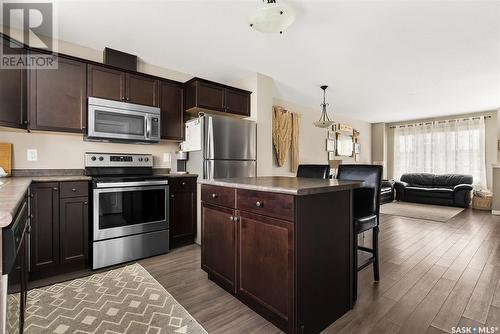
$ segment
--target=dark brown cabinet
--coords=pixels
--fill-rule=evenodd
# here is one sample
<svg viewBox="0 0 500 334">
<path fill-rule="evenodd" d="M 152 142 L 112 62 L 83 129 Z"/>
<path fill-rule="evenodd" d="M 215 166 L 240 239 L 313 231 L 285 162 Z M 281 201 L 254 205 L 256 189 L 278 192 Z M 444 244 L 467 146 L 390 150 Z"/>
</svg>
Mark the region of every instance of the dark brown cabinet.
<svg viewBox="0 0 500 334">
<path fill-rule="evenodd" d="M 169 179 L 170 189 L 170 247 L 174 248 L 194 243 L 194 239 L 196 235 L 196 216 L 197 211 L 196 196 L 196 177 L 175 177 Z"/>
<path fill-rule="evenodd" d="M 89 243 L 88 197 L 82 195 L 88 193 L 82 189 L 88 189 L 88 182 L 84 181 L 72 182 L 33 183 L 31 187 L 31 213 L 30 254 L 30 279 L 37 279 L 85 267 L 88 261 Z"/>
<path fill-rule="evenodd" d="M 226 112 L 238 115 L 245 116 L 250 116 L 250 95 L 248 92 L 237 89 L 225 88 L 225 102 Z"/>
<path fill-rule="evenodd" d="M 127 93 L 126 98 L 128 102 L 144 105 L 155 106 L 159 106 L 159 80 L 153 79 L 148 77 L 132 74 L 127 73 L 126 78 L 127 89 Z"/>
<path fill-rule="evenodd" d="M 86 132 L 86 65 L 85 63 L 61 57 L 58 57 L 58 69 L 33 69 L 29 71 L 29 88 L 28 93 L 29 99 L 28 106 L 30 117 L 29 128 L 39 130 L 48 130 L 70 132 Z"/>
<path fill-rule="evenodd" d="M 185 111 L 194 114 L 203 111 L 217 112 L 232 115 L 245 117 L 250 116 L 250 98 L 251 92 L 236 88 L 227 86 L 198 78 L 193 78 L 185 84 Z"/>
<path fill-rule="evenodd" d="M 0 125 L 9 127 L 22 128 L 26 128 L 28 122 L 27 118 L 26 97 L 26 71 L 22 69 L 0 69 Z M 27 52 L 24 49 L 10 48 L 7 40 L 0 37 L 0 46 L 7 55 L 10 52 L 17 54 L 24 54 Z"/>
<path fill-rule="evenodd" d="M 149 77 L 128 73 L 102 66 L 94 65 L 88 65 L 87 76 L 87 94 L 88 96 L 128 102 L 133 103 L 152 106 L 159 106 L 159 80 L 153 79 Z"/>
<path fill-rule="evenodd" d="M 319 333 L 347 312 L 353 305 L 354 282 L 353 241 L 351 214 L 351 189 L 328 192 L 298 195 L 256 190 L 202 184 L 201 189 L 202 217 L 202 267 L 208 274 L 208 278 L 227 290 L 246 305 L 287 333 Z"/>
<path fill-rule="evenodd" d="M 59 183 L 34 183 L 31 187 L 31 222 L 30 245 L 30 271 L 36 278 L 36 274 L 44 271 L 51 272 L 59 265 L 60 254 L 59 249 Z"/>
<path fill-rule="evenodd" d="M 183 92 L 183 86 L 177 83 L 162 81 L 160 84 L 160 97 L 161 119 L 161 139 L 179 140 L 183 140 L 184 136 L 183 99 L 184 101 Z"/>
<path fill-rule="evenodd" d="M 101 66 L 92 65 L 88 65 L 87 70 L 87 92 L 88 96 L 121 101 L 125 100 L 126 96 L 125 73 L 120 71 Z"/>
<path fill-rule="evenodd" d="M 280 323 L 279 328 L 288 328 L 293 322 L 293 285 L 294 281 L 293 258 L 293 223 L 237 210 L 238 224 L 238 277 L 237 294 L 247 302 L 252 304 L 273 318 L 275 323 Z"/>
<path fill-rule="evenodd" d="M 202 248 L 202 256 L 201 261 L 203 269 L 208 272 L 209 278 L 217 282 L 223 287 L 232 293 L 236 293 L 236 224 L 234 220 L 235 215 L 235 211 L 229 208 L 225 208 L 203 203 L 202 204 L 202 240 L 201 244 Z"/>
<path fill-rule="evenodd" d="M 88 232 L 89 228 L 88 215 L 88 197 L 74 197 L 72 198 L 62 198 L 60 201 L 60 242 L 61 264 L 64 265 L 83 264 L 84 265 L 88 257 L 89 246 L 88 241 Z"/>
</svg>

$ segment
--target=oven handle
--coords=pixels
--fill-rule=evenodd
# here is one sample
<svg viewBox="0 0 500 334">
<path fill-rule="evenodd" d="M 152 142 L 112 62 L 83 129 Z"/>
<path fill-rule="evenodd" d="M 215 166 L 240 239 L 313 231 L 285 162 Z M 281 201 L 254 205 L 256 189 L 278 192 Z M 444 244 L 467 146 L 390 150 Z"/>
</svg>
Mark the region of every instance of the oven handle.
<svg viewBox="0 0 500 334">
<path fill-rule="evenodd" d="M 158 180 L 154 181 L 148 181 L 126 182 L 111 182 L 105 183 L 107 182 L 96 183 L 96 188 L 107 188 L 128 187 L 147 186 L 164 185 L 168 185 L 168 180 Z"/>
</svg>

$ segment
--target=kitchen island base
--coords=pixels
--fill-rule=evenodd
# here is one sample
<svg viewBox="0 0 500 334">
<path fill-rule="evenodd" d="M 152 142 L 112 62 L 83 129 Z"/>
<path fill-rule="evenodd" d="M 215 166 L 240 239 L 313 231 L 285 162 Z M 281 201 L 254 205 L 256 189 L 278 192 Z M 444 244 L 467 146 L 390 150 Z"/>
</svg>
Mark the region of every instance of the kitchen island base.
<svg viewBox="0 0 500 334">
<path fill-rule="evenodd" d="M 202 268 L 208 273 L 208 277 L 286 333 L 319 333 L 352 308 L 354 299 L 355 269 L 355 260 L 353 256 L 353 233 L 351 221 L 352 210 L 351 191 L 360 184 L 352 182 L 351 187 L 332 185 L 330 191 L 297 195 L 292 193 L 278 193 L 233 187 L 207 184 L 208 180 L 202 186 Z"/>
</svg>

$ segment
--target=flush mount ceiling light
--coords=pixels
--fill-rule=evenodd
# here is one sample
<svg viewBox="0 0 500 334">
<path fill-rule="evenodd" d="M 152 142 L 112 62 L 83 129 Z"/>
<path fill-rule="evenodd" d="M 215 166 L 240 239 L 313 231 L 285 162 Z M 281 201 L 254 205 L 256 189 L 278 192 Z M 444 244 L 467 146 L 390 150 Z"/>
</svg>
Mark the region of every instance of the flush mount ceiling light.
<svg viewBox="0 0 500 334">
<path fill-rule="evenodd" d="M 313 123 L 316 127 L 322 128 L 326 128 L 331 126 L 335 123 L 329 119 L 326 107 L 329 105 L 326 101 L 326 90 L 329 86 L 324 85 L 320 87 L 323 91 L 323 103 L 321 104 L 322 108 L 322 112 L 321 116 L 319 120 Z"/>
<path fill-rule="evenodd" d="M 267 33 L 278 33 L 282 34 L 284 30 L 291 26 L 295 20 L 296 16 L 296 13 L 293 7 L 282 1 L 278 3 L 274 0 L 263 0 L 264 4 L 251 13 L 248 18 L 249 23 L 252 28 L 260 32 Z"/>
</svg>

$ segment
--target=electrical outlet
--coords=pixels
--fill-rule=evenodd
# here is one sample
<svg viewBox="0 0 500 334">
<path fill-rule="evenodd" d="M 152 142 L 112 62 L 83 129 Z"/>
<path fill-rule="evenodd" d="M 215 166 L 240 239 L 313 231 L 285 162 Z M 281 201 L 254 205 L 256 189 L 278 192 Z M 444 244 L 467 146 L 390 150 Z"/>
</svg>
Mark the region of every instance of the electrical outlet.
<svg viewBox="0 0 500 334">
<path fill-rule="evenodd" d="M 37 149 L 27 149 L 27 160 L 30 161 L 37 161 Z"/>
<path fill-rule="evenodd" d="M 171 154 L 169 153 L 163 153 L 163 162 L 167 163 L 171 162 Z"/>
</svg>

